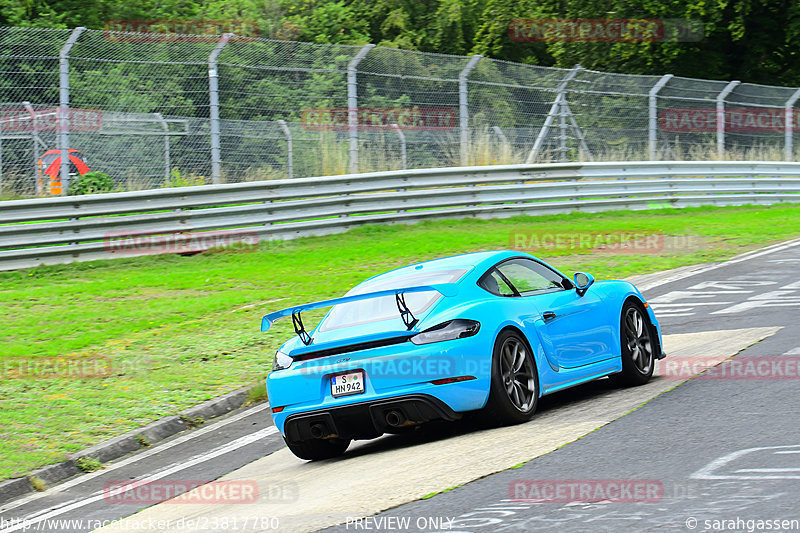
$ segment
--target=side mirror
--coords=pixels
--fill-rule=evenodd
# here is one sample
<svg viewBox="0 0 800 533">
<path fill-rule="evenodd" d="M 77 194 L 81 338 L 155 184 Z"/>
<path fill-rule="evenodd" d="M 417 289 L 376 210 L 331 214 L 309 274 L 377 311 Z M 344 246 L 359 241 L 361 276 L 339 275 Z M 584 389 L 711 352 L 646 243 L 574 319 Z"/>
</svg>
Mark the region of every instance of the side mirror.
<svg viewBox="0 0 800 533">
<path fill-rule="evenodd" d="M 594 283 L 595 279 L 591 274 L 582 272 L 576 272 L 573 277 L 574 283 L 576 287 L 576 290 L 579 296 L 583 296 L 590 286 Z"/>
</svg>

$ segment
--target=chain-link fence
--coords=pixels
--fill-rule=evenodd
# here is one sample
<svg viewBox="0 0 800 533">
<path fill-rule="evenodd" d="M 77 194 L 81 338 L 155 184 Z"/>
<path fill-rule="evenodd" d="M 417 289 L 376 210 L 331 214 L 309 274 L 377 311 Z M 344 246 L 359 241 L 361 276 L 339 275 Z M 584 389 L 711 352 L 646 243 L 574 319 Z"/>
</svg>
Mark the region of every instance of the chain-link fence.
<svg viewBox="0 0 800 533">
<path fill-rule="evenodd" d="M 795 109 L 800 91 L 791 88 L 663 76 L 639 76 L 525 65 L 475 56 L 462 57 L 367 46 L 323 45 L 222 35 L 183 36 L 58 29 L 0 28 L 0 195 L 50 194 L 59 190 L 51 185 L 65 175 L 73 184 L 87 168 L 110 174 L 116 190 L 125 190 L 427 167 L 572 160 L 723 159 L 793 160 L 797 154 L 792 140 L 799 121 Z M 69 158 L 59 157 L 69 148 Z"/>
</svg>

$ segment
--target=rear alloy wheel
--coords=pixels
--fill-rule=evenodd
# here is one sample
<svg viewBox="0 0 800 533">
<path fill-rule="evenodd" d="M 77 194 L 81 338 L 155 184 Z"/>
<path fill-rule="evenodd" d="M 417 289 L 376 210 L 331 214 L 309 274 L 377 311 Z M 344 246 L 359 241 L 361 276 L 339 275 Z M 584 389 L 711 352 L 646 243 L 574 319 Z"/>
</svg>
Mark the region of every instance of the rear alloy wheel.
<svg viewBox="0 0 800 533">
<path fill-rule="evenodd" d="M 496 341 L 493 356 L 490 394 L 485 411 L 489 418 L 503 424 L 514 424 L 527 421 L 533 416 L 538 402 L 538 374 L 532 354 L 527 344 L 517 333 L 510 331 L 503 331 Z"/>
<path fill-rule="evenodd" d="M 621 335 L 622 359 L 622 371 L 609 377 L 618 384 L 632 385 L 639 385 L 647 383 L 650 379 L 654 370 L 654 345 L 650 322 L 645 316 L 643 308 L 637 304 L 628 301 L 623 308 L 620 331 Z"/>
<path fill-rule="evenodd" d="M 301 459 L 313 461 L 334 458 L 344 454 L 351 441 L 347 439 L 334 438 L 330 439 L 316 439 L 295 443 L 291 443 L 283 439 L 292 453 Z"/>
</svg>

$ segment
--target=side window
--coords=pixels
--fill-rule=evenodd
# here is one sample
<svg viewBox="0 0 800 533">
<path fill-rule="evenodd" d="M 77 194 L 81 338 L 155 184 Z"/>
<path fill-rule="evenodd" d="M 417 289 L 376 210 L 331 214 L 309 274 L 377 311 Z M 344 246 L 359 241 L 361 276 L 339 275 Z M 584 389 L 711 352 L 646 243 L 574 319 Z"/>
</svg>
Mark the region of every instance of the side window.
<svg viewBox="0 0 800 533">
<path fill-rule="evenodd" d="M 519 258 L 501 263 L 497 268 L 509 281 L 518 292 L 522 295 L 537 291 L 550 290 L 560 290 L 564 288 L 562 284 L 563 278 L 557 273 L 535 261 L 523 258 Z"/>
<path fill-rule="evenodd" d="M 479 286 L 492 293 L 493 294 L 503 296 L 514 296 L 514 292 L 497 272 L 494 268 L 482 277 L 479 282 Z"/>
</svg>

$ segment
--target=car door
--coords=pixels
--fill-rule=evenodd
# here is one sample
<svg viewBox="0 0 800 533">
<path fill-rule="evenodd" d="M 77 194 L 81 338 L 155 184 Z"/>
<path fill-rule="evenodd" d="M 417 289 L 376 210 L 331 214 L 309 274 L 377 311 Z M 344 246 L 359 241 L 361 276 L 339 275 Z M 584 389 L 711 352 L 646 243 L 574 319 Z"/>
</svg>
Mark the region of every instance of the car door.
<svg viewBox="0 0 800 533">
<path fill-rule="evenodd" d="M 613 331 L 608 318 L 602 314 L 602 300 L 590 290 L 581 296 L 572 288 L 572 284 L 561 275 L 543 264 L 528 258 L 515 258 L 501 263 L 495 267 L 500 276 L 514 289 L 518 298 L 530 304 L 531 310 L 535 309 L 538 315 L 533 324 L 550 361 L 563 368 L 575 368 L 611 358 Z"/>
</svg>

